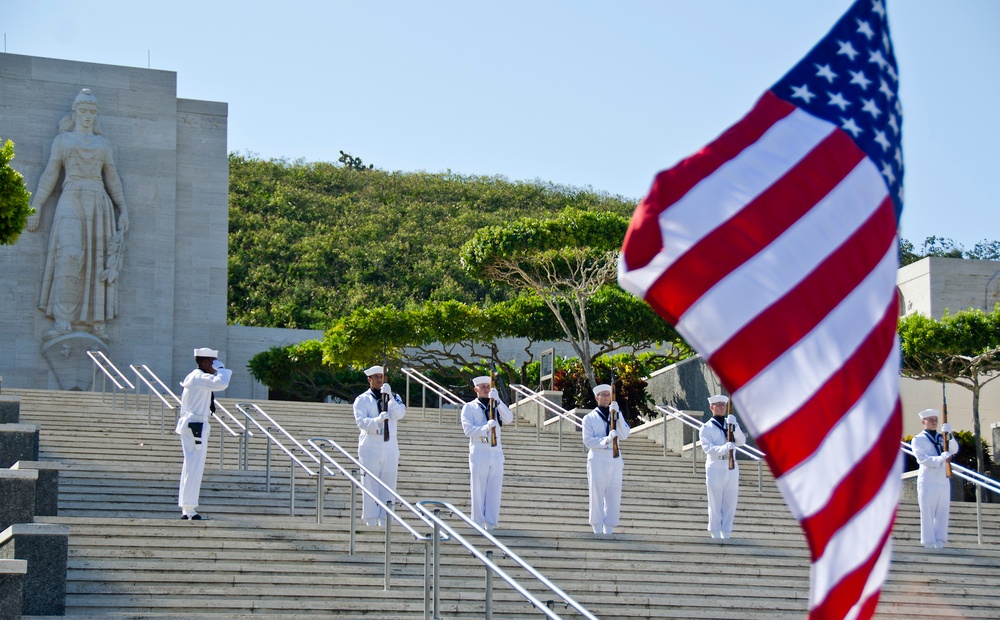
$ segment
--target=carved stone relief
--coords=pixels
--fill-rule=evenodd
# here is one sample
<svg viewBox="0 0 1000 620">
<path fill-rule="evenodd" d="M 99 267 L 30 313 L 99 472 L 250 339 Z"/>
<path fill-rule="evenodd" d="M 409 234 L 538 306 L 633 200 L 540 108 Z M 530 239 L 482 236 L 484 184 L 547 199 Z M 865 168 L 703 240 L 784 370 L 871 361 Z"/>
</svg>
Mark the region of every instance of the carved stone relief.
<svg viewBox="0 0 1000 620">
<path fill-rule="evenodd" d="M 73 102 L 71 111 L 59 122 L 59 132 L 53 141 L 49 160 L 40 178 L 32 203 L 37 212 L 28 219 L 26 228 L 30 232 L 38 231 L 42 212 L 50 198 L 57 196 L 45 261 L 38 307 L 54 324 L 43 336 L 43 344 L 71 334 L 88 335 L 107 343 L 106 323 L 118 315 L 117 287 L 124 256 L 124 236 L 130 227 L 122 183 L 117 173 L 110 143 L 101 133 L 97 100 L 89 89 L 82 89 Z M 60 192 L 55 190 L 61 173 L 64 177 Z"/>
</svg>

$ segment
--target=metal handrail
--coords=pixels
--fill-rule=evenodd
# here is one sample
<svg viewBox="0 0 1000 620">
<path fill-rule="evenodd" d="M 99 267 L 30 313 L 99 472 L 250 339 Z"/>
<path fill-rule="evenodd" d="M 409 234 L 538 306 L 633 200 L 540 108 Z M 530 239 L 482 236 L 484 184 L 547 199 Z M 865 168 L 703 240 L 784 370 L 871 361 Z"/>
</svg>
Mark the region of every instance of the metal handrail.
<svg viewBox="0 0 1000 620">
<path fill-rule="evenodd" d="M 408 378 L 412 378 L 422 385 L 429 388 L 436 393 L 442 398 L 454 405 L 461 408 L 466 403 L 456 395 L 444 387 L 419 372 L 409 368 L 404 368 L 400 369 Z"/>
<path fill-rule="evenodd" d="M 492 560 L 488 552 L 485 554 L 442 520 L 438 514 L 439 511 L 427 507 L 432 506 L 443 508 L 459 518 L 502 551 L 505 557 L 513 561 L 565 602 L 566 606 L 570 607 L 587 619 L 598 620 L 596 617 L 509 548 L 450 503 L 438 500 L 423 500 L 417 502 L 417 507 L 427 515 L 435 523 L 435 533 L 440 528 L 452 539 L 460 544 L 480 561 L 491 571 L 500 577 L 547 617 L 553 620 L 562 620 L 550 607 L 548 603 L 542 601 L 532 594 L 515 579 L 508 574 Z M 437 572 L 435 572 L 435 617 L 438 617 L 438 595 Z M 487 618 L 491 617 L 491 597 L 486 600 Z M 434 536 L 435 557 L 439 541 Z"/>
<path fill-rule="evenodd" d="M 320 458 L 309 450 L 290 433 L 285 429 L 271 416 L 259 406 L 255 403 L 237 403 L 236 408 L 248 419 L 252 420 L 256 426 L 263 428 L 259 423 L 255 421 L 245 407 L 251 407 L 277 429 L 282 434 L 305 454 L 317 464 L 321 464 Z M 335 476 L 336 472 L 327 468 L 326 473 Z M 265 432 L 269 439 L 273 437 L 266 429 Z M 276 442 L 281 447 L 280 442 Z"/>
<path fill-rule="evenodd" d="M 175 406 L 170 402 L 160 393 L 159 389 L 155 386 L 140 372 L 144 370 L 155 380 L 164 391 L 172 396 L 174 400 L 179 404 L 179 400 L 145 364 L 138 365 L 134 364 L 128 365 L 136 375 L 138 380 L 142 382 L 136 382 L 135 392 L 136 398 L 136 408 L 138 411 L 141 384 L 144 382 L 148 389 L 147 410 L 147 423 L 151 423 L 151 395 L 155 394 L 161 402 L 161 434 L 165 433 L 165 409 L 175 410 Z"/>
<path fill-rule="evenodd" d="M 306 440 L 318 453 L 341 472 L 351 485 L 350 516 L 350 540 L 349 553 L 352 557 L 355 553 L 356 517 L 356 505 L 355 496 L 357 488 L 369 497 L 392 518 L 386 518 L 384 548 L 384 589 L 389 590 L 391 586 L 390 562 L 391 558 L 391 526 L 393 519 L 404 527 L 416 540 L 424 544 L 424 618 L 431 618 L 431 540 L 435 541 L 434 551 L 440 536 L 439 531 L 432 521 L 425 517 L 411 504 L 374 474 L 332 439 L 316 437 Z M 403 506 L 433 530 L 433 535 L 425 535 L 412 528 L 393 508 L 393 504 Z M 358 470 L 380 487 L 388 491 L 397 500 L 386 503 L 366 488 L 362 482 L 355 475 Z M 349 471 L 333 458 L 318 443 L 325 442 L 332 446 L 352 463 L 357 469 Z M 322 472 L 326 467 L 320 468 L 318 484 L 317 511 L 317 522 L 322 523 L 323 507 L 322 495 L 323 483 Z M 434 618 L 438 618 L 438 599 L 436 586 L 434 592 Z M 433 554 L 435 567 L 438 562 L 438 553 Z"/>
<path fill-rule="evenodd" d="M 515 394 L 525 397 L 515 405 L 515 406 L 527 399 L 539 405 L 545 410 L 553 413 L 556 417 L 550 420 L 542 420 L 540 415 L 536 427 L 536 441 L 540 441 L 541 430 L 546 424 L 558 423 L 558 450 L 561 451 L 563 447 L 563 426 L 562 421 L 567 421 L 573 424 L 581 432 L 583 427 L 582 420 L 575 412 L 563 408 L 543 397 L 533 390 L 521 384 L 511 384 L 510 388 Z"/>
<path fill-rule="evenodd" d="M 975 485 L 976 491 L 977 542 L 981 545 L 983 541 L 982 530 L 982 490 L 985 489 L 1000 495 L 1000 482 L 992 478 L 985 476 L 956 463 L 951 463 L 952 474 Z M 911 444 L 901 440 L 901 449 L 906 454 L 915 457 Z"/>
<path fill-rule="evenodd" d="M 669 405 L 654 405 L 655 409 L 678 420 L 695 429 L 700 429 L 704 423 L 696 418 Z M 736 451 L 744 455 L 753 460 L 758 461 L 764 459 L 765 453 L 753 446 L 747 445 L 736 447 Z"/>
<path fill-rule="evenodd" d="M 363 472 L 365 476 L 369 476 L 379 486 L 390 493 L 395 499 L 395 503 L 404 507 L 416 516 L 429 528 L 433 528 L 433 522 L 424 516 L 410 503 L 368 469 L 356 458 L 331 438 L 315 437 L 307 441 L 319 454 L 346 476 L 351 483 L 359 488 L 367 495 L 374 500 L 415 538 L 421 540 L 427 540 L 429 536 L 421 533 L 414 529 L 372 492 L 365 488 L 362 482 L 340 464 L 317 443 L 322 442 L 328 443 L 350 461 L 352 465 Z M 351 553 L 353 556 L 353 543 Z"/>
<path fill-rule="evenodd" d="M 678 420 L 695 430 L 700 430 L 704 423 L 691 415 L 665 404 L 666 405 L 655 405 L 654 409 L 661 413 L 664 425 L 667 415 Z M 766 454 L 752 446 L 745 445 L 736 447 L 736 451 L 756 461 L 758 477 L 758 493 L 763 494 L 763 461 Z M 702 442 L 692 438 L 691 448 L 692 460 L 692 471 L 697 472 L 697 447 Z M 664 457 L 667 451 L 666 431 L 664 427 Z M 685 445 L 682 450 L 688 449 Z"/>
<path fill-rule="evenodd" d="M 110 379 L 116 388 L 122 392 L 122 411 L 124 412 L 127 406 L 127 390 L 136 388 L 124 375 L 107 357 L 101 350 L 89 350 L 85 353 L 92 361 L 94 365 L 92 377 L 92 391 L 96 392 L 97 372 L 99 368 L 103 374 L 102 380 L 103 380 L 101 392 L 103 403 L 105 398 L 107 380 Z M 112 410 L 115 406 L 115 397 L 116 393 L 114 389 L 112 391 Z M 114 370 L 115 375 L 106 367 L 108 366 Z M 122 379 L 120 383 L 118 379 Z M 125 385 L 121 385 L 123 381 Z"/>
<path fill-rule="evenodd" d="M 562 408 L 551 401 L 543 397 L 533 390 L 521 384 L 511 384 L 509 387 L 516 393 L 524 398 L 540 404 L 543 408 L 572 423 L 578 428 L 582 430 L 582 418 L 573 411 Z"/>
</svg>

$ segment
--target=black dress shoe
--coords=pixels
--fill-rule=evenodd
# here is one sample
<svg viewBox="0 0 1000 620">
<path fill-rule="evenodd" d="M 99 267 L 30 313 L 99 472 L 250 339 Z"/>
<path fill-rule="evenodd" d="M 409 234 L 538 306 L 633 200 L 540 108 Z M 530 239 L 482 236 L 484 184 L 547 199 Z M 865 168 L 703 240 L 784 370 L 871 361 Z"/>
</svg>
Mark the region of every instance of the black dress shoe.
<svg viewBox="0 0 1000 620">
<path fill-rule="evenodd" d="M 207 520 L 207 517 L 203 517 L 203 516 L 199 514 L 195 514 L 190 517 L 190 520 Z"/>
<path fill-rule="evenodd" d="M 187 515 L 182 515 L 181 519 L 184 520 L 188 520 L 191 518 Z"/>
</svg>

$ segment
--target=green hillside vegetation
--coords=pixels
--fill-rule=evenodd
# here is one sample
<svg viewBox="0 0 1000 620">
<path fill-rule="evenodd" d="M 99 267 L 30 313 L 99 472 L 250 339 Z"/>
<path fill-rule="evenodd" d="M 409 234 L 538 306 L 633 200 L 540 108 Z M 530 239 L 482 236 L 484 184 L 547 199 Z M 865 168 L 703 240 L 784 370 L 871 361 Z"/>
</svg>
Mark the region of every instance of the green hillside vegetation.
<svg viewBox="0 0 1000 620">
<path fill-rule="evenodd" d="M 230 154 L 229 243 L 229 322 L 243 325 L 314 329 L 324 329 L 357 309 L 389 305 L 398 308 L 427 301 L 453 300 L 474 304 L 504 301 L 513 293 L 509 287 L 479 283 L 461 268 L 458 250 L 480 228 L 528 216 L 549 217 L 568 207 L 586 211 L 607 211 L 630 217 L 636 201 L 591 190 L 560 186 L 540 181 L 511 181 L 502 177 L 464 176 L 450 173 L 390 172 L 332 163 L 258 159 L 251 156 Z"/>
</svg>

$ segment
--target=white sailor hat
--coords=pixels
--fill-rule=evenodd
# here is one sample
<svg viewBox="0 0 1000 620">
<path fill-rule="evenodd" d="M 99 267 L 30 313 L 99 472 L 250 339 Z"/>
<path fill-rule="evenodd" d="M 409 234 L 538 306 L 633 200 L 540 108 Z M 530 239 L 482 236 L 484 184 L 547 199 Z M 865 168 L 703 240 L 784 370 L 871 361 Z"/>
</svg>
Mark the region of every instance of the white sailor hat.
<svg viewBox="0 0 1000 620">
<path fill-rule="evenodd" d="M 607 384 L 601 384 L 593 388 L 593 392 L 595 396 L 596 396 L 602 392 L 607 392 L 611 393 L 612 389 L 611 385 Z"/>
<path fill-rule="evenodd" d="M 382 366 L 376 365 L 370 367 L 364 371 L 365 375 L 369 377 L 376 374 L 384 374 L 384 370 Z"/>
<path fill-rule="evenodd" d="M 919 412 L 920 419 L 925 419 L 931 417 L 940 417 L 940 412 L 935 409 L 926 409 Z"/>
<path fill-rule="evenodd" d="M 473 379 L 472 383 L 474 386 L 482 384 L 487 384 L 491 383 L 491 377 L 487 375 L 482 376 L 478 376 Z"/>
<path fill-rule="evenodd" d="M 208 348 L 203 347 L 194 349 L 194 357 L 218 358 L 218 351 Z"/>
<path fill-rule="evenodd" d="M 724 395 L 713 395 L 708 398 L 708 402 L 711 404 L 725 404 L 729 402 L 729 398 Z"/>
</svg>

